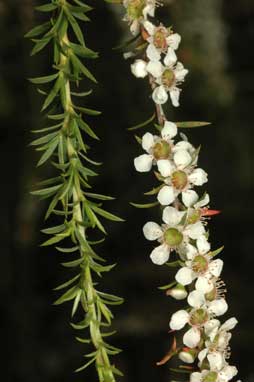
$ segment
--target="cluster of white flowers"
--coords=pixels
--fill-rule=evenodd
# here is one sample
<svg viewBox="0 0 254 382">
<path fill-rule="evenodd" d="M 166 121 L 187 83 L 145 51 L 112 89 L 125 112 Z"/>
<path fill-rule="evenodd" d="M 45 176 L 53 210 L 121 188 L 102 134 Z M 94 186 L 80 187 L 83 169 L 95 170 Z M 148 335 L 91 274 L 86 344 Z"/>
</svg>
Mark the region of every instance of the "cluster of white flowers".
<svg viewBox="0 0 254 382">
<path fill-rule="evenodd" d="M 171 28 L 167 28 L 161 24 L 157 26 L 148 20 L 149 16 L 153 18 L 156 5 L 155 0 L 124 0 L 124 4 L 126 11 L 125 19 L 130 23 L 131 32 L 134 34 L 141 32 L 142 36 L 147 43 L 147 47 L 143 59 L 136 59 L 131 66 L 132 73 L 139 78 L 143 78 L 148 75 L 151 81 L 153 90 L 152 97 L 155 103 L 160 105 L 167 102 L 169 93 L 172 103 L 175 107 L 179 106 L 179 102 L 180 90 L 178 86 L 183 82 L 188 72 L 178 60 L 175 52 L 178 48 L 181 38 L 179 34 L 173 32 Z"/>
<path fill-rule="evenodd" d="M 225 298 L 224 282 L 220 278 L 223 266 L 223 260 L 214 258 L 220 251 L 212 251 L 206 227 L 207 223 L 206 218 L 209 214 L 209 196 L 206 192 L 200 197 L 193 187 L 204 185 L 207 181 L 207 173 L 197 165 L 199 150 L 189 143 L 185 135 L 181 134 L 181 140 L 174 142 L 178 132 L 178 126 L 174 123 L 166 120 L 161 104 L 167 103 L 169 93 L 173 106 L 179 106 L 180 89 L 178 87 L 184 80 L 188 72 L 177 59 L 176 53 L 181 39 L 180 35 L 167 28 L 161 24 L 157 26 L 152 23 L 151 19 L 154 15 L 156 5 L 155 0 L 123 0 L 126 11 L 125 20 L 129 21 L 131 32 L 135 35 L 140 34 L 146 44 L 144 56 L 140 59 L 136 59 L 131 66 L 131 71 L 136 77 L 141 78 L 148 76 L 153 91 L 152 98 L 156 105 L 160 126 L 160 135 L 153 135 L 147 132 L 142 139 L 142 148 L 147 152 L 134 159 L 134 166 L 138 172 L 149 172 L 154 165 L 156 178 L 162 183 L 158 187 L 157 199 L 163 210 L 161 225 L 151 221 L 147 222 L 143 228 L 145 239 L 159 243 L 152 251 L 150 257 L 153 263 L 159 265 L 167 263 L 172 252 L 177 256 L 176 262 L 180 265 L 175 276 L 174 286 L 168 290 L 167 294 L 178 300 L 187 299 L 189 307 L 185 310 L 179 310 L 172 315 L 169 325 L 172 331 L 182 330 L 187 324 L 188 330 L 184 333 L 181 346 L 177 348 L 178 358 L 188 364 L 196 363 L 197 367 L 190 374 L 190 382 L 228 382 L 238 373 L 236 367 L 228 365 L 230 332 L 237 324 L 237 320 L 233 317 L 222 324 L 217 318 L 225 314 L 228 308 Z"/>
</svg>

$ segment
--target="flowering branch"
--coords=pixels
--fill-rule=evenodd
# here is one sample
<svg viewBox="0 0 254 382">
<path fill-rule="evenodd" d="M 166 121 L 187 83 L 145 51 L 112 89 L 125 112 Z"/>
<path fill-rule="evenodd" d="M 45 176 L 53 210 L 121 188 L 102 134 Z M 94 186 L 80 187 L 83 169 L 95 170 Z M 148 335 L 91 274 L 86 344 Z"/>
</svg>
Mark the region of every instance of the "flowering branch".
<svg viewBox="0 0 254 382">
<path fill-rule="evenodd" d="M 97 175 L 88 165 L 101 165 L 87 157 L 88 148 L 87 137 L 98 139 L 97 135 L 84 119 L 85 114 L 95 116 L 101 113 L 74 103 L 74 97 L 84 97 L 89 95 L 91 91 L 79 92 L 79 84 L 82 79 L 86 78 L 93 82 L 97 82 L 95 78 L 81 60 L 97 58 L 98 54 L 86 47 L 83 35 L 77 20 L 89 21 L 87 14 L 92 8 L 79 0 L 68 1 L 64 0 L 53 0 L 49 3 L 36 8 L 40 11 L 50 13 L 49 21 L 32 29 L 26 36 L 32 39 L 35 44 L 31 55 L 38 53 L 50 43 L 53 47 L 54 56 L 53 73 L 47 76 L 30 79 L 35 85 L 54 83 L 49 93 L 39 90 L 46 97 L 41 111 L 48 110 L 47 119 L 55 121 L 53 125 L 33 132 L 43 134 L 40 138 L 34 140 L 32 144 L 38 152 L 43 152 L 37 166 L 41 166 L 49 159 L 56 172 L 55 176 L 40 183 L 42 188 L 31 193 L 43 199 L 52 198 L 46 213 L 46 218 L 53 214 L 62 220 L 59 225 L 41 230 L 52 237 L 44 242 L 42 246 L 56 245 L 59 252 L 72 255 L 72 259 L 62 264 L 65 268 L 76 268 L 76 275 L 55 289 L 57 290 L 68 289 L 55 301 L 56 306 L 67 301 L 73 301 L 71 317 L 78 312 L 82 319 L 77 323 L 71 323 L 72 327 L 77 330 L 88 329 L 90 334 L 88 338 L 76 337 L 79 342 L 92 345 L 92 351 L 84 356 L 90 360 L 76 370 L 80 371 L 95 363 L 100 382 L 115 382 L 115 375 L 121 375 L 120 371 L 111 363 L 110 356 L 117 354 L 120 350 L 106 342 L 105 338 L 114 333 L 103 330 L 110 327 L 113 316 L 109 305 L 122 304 L 122 299 L 98 290 L 93 279 L 94 274 L 101 276 L 103 272 L 109 272 L 115 265 L 104 265 L 105 260 L 94 252 L 93 246 L 102 242 L 105 238 L 91 242 L 90 235 L 91 228 L 97 227 L 104 235 L 105 230 L 100 220 L 100 216 L 113 221 L 123 220 L 101 208 L 101 201 L 111 200 L 111 197 L 90 192 L 89 178 Z M 77 42 L 70 41 L 69 34 L 71 28 Z M 86 134 L 85 141 L 81 131 Z M 74 257 L 77 252 L 78 256 Z"/>
<path fill-rule="evenodd" d="M 200 197 L 193 187 L 202 186 L 208 181 L 206 172 L 198 166 L 199 149 L 192 145 L 183 133 L 180 141 L 175 141 L 179 128 L 195 127 L 207 125 L 207 122 L 171 122 L 166 119 L 163 107 L 170 97 L 173 107 L 179 107 L 180 87 L 188 72 L 177 59 L 176 52 L 182 38 L 170 28 L 153 22 L 156 6 L 155 0 L 124 0 L 123 4 L 126 10 L 125 20 L 130 26 L 130 31 L 136 37 L 131 42 L 135 47 L 124 54 L 125 58 L 136 57 L 131 66 L 131 72 L 138 78 L 148 77 L 150 83 L 158 121 L 154 126 L 160 134 L 145 133 L 142 138 L 137 139 L 146 153 L 135 158 L 134 165 L 138 172 L 147 172 L 156 166 L 154 173 L 159 184 L 145 195 L 156 195 L 156 202 L 135 206 L 145 208 L 161 205 L 162 213 L 162 224 L 148 221 L 143 228 L 145 239 L 152 241 L 158 241 L 159 245 L 152 250 L 150 257 L 154 264 L 177 268 L 175 279 L 171 284 L 161 287 L 167 295 L 179 300 L 187 299 L 188 307 L 177 311 L 172 315 L 169 325 L 173 333 L 188 327 L 181 340 L 174 339 L 171 349 L 157 365 L 163 365 L 176 355 L 186 364 L 170 370 L 182 373 L 188 373 L 190 382 L 227 382 L 237 374 L 236 366 L 229 366 L 228 359 L 230 355 L 229 348 L 230 332 L 238 322 L 234 317 L 221 324 L 218 318 L 229 310 L 225 298 L 225 284 L 220 278 L 223 266 L 223 260 L 214 258 L 224 249 L 211 250 L 206 220 L 220 211 L 209 209 L 210 197 L 206 192 Z M 130 129 L 140 128 L 152 124 L 154 117 Z"/>
</svg>

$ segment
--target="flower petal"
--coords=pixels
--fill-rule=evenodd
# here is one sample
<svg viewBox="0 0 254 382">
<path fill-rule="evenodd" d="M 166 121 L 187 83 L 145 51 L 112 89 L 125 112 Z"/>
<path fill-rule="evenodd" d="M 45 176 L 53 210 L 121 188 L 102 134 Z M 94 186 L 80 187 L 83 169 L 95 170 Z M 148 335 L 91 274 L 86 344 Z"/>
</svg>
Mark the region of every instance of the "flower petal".
<svg viewBox="0 0 254 382">
<path fill-rule="evenodd" d="M 189 319 L 189 314 L 187 311 L 183 310 L 179 310 L 172 315 L 171 318 L 169 325 L 172 330 L 179 330 L 183 328 L 185 326 Z"/>
<path fill-rule="evenodd" d="M 218 277 L 219 277 L 222 271 L 223 265 L 223 261 L 220 259 L 215 259 L 217 260 L 213 260 L 209 265 L 209 271 L 213 276 Z"/>
<path fill-rule="evenodd" d="M 204 227 L 201 222 L 196 222 L 196 223 L 188 225 L 184 231 L 184 233 L 190 237 L 191 239 L 195 240 L 197 239 L 205 233 L 205 231 Z"/>
<path fill-rule="evenodd" d="M 210 365 L 210 369 L 219 371 L 224 365 L 225 364 L 225 360 L 222 354 L 216 351 L 209 354 L 208 354 L 207 358 L 209 362 Z"/>
<path fill-rule="evenodd" d="M 230 380 L 236 375 L 237 375 L 238 371 L 236 367 L 235 366 L 231 366 L 227 365 L 219 372 L 219 377 L 221 382 L 226 382 Z"/>
<path fill-rule="evenodd" d="M 172 87 L 169 92 L 170 93 L 170 97 L 172 102 L 172 105 L 175 107 L 179 107 L 179 101 L 180 93 L 180 89 L 176 87 Z"/>
<path fill-rule="evenodd" d="M 206 193 L 204 197 L 200 199 L 197 203 L 195 203 L 194 207 L 196 208 L 200 208 L 206 206 L 210 201 L 210 199 L 209 194 Z"/>
<path fill-rule="evenodd" d="M 199 372 L 194 372 L 190 374 L 190 382 L 201 382 L 202 380 L 202 374 Z"/>
<path fill-rule="evenodd" d="M 193 190 L 189 190 L 182 192 L 182 200 L 184 204 L 186 207 L 190 207 L 194 205 L 194 204 L 198 199 L 199 198 L 197 193 Z"/>
<path fill-rule="evenodd" d="M 195 286 L 196 290 L 197 290 L 205 294 L 211 292 L 213 290 L 214 286 L 213 282 L 208 278 L 204 276 L 199 276 L 196 281 Z"/>
<path fill-rule="evenodd" d="M 177 57 L 174 50 L 170 47 L 169 47 L 166 55 L 164 59 L 164 64 L 167 66 L 171 67 L 176 63 L 177 59 Z"/>
<path fill-rule="evenodd" d="M 148 172 L 151 170 L 153 161 L 153 157 L 152 156 L 147 154 L 144 154 L 137 157 L 134 159 L 134 163 L 135 169 L 139 172 Z"/>
<path fill-rule="evenodd" d="M 163 232 L 161 228 L 157 223 L 152 222 L 148 222 L 144 225 L 143 230 L 143 232 L 146 239 L 151 241 L 159 239 L 163 234 Z"/>
<path fill-rule="evenodd" d="M 220 325 L 220 321 L 217 319 L 212 319 L 207 322 L 206 322 L 204 326 L 205 332 L 205 333 L 211 340 L 212 342 L 211 335 L 213 336 L 213 339 L 217 333 L 218 333 L 218 329 Z"/>
<path fill-rule="evenodd" d="M 177 135 L 177 125 L 174 123 L 169 121 L 165 121 L 163 129 L 161 130 L 161 134 L 162 138 L 167 140 L 172 138 Z"/>
<path fill-rule="evenodd" d="M 199 352 L 198 356 L 199 362 L 200 360 L 201 364 L 206 357 L 208 352 L 208 350 L 209 349 L 205 348 Z"/>
<path fill-rule="evenodd" d="M 157 161 L 158 170 L 163 177 L 167 177 L 170 176 L 174 168 L 174 167 L 170 161 L 166 159 L 162 159 Z"/>
<path fill-rule="evenodd" d="M 170 34 L 166 39 L 166 40 L 168 44 L 169 45 L 175 50 L 177 50 L 179 45 L 181 41 L 181 36 L 177 33 L 172 33 L 174 34 Z"/>
<path fill-rule="evenodd" d="M 198 344 L 200 341 L 201 337 L 200 332 L 197 328 L 193 327 L 190 329 L 184 334 L 183 339 L 183 343 L 187 346 L 191 348 L 195 348 Z"/>
<path fill-rule="evenodd" d="M 155 142 L 154 141 L 154 136 L 150 133 L 148 132 L 144 134 L 142 138 L 142 148 L 149 153 L 153 146 Z"/>
<path fill-rule="evenodd" d="M 231 330 L 235 327 L 238 322 L 236 318 L 234 317 L 231 318 L 224 322 L 225 323 L 221 325 L 220 330 L 230 331 Z"/>
<path fill-rule="evenodd" d="M 198 238 L 196 243 L 197 245 L 198 250 L 200 254 L 204 254 L 208 252 L 209 250 L 210 252 L 210 243 L 209 243 L 204 235 L 203 235 Z"/>
<path fill-rule="evenodd" d="M 208 176 L 206 172 L 202 169 L 201 168 L 197 168 L 189 175 L 189 179 L 191 183 L 197 186 L 201 186 L 208 181 Z"/>
<path fill-rule="evenodd" d="M 199 308 L 203 305 L 205 304 L 205 297 L 203 293 L 198 290 L 193 290 L 189 295 L 187 300 L 190 306 L 194 307 L 195 308 Z"/>
<path fill-rule="evenodd" d="M 217 299 L 210 302 L 209 306 L 209 310 L 214 314 L 217 316 L 220 316 L 224 314 L 228 310 L 228 306 L 225 300 L 226 299 L 220 298 L 222 299 Z"/>
<path fill-rule="evenodd" d="M 177 272 L 175 276 L 176 281 L 181 284 L 185 286 L 186 285 L 190 285 L 193 280 L 193 273 L 191 269 L 187 267 L 181 267 Z"/>
<path fill-rule="evenodd" d="M 156 29 L 155 24 L 154 26 L 151 22 L 146 20 L 146 21 L 143 22 L 143 25 L 146 30 L 149 34 L 151 36 L 153 35 Z"/>
<path fill-rule="evenodd" d="M 161 86 L 156 87 L 153 92 L 152 94 L 152 98 L 155 103 L 158 104 L 164 104 L 166 103 L 168 99 L 168 95 L 166 90 L 165 89 L 163 85 L 159 85 Z"/>
<path fill-rule="evenodd" d="M 168 205 L 172 203 L 175 199 L 175 196 L 173 187 L 169 186 L 163 186 L 159 192 L 157 198 L 160 204 L 163 205 Z"/>
<path fill-rule="evenodd" d="M 192 158 L 188 152 L 189 151 L 183 150 L 177 150 L 174 155 L 173 158 L 176 165 L 180 168 L 184 168 L 190 164 L 192 160 Z"/>
<path fill-rule="evenodd" d="M 170 251 L 167 245 L 163 244 L 154 249 L 151 254 L 150 257 L 153 263 L 157 265 L 162 265 L 168 261 L 170 255 Z"/>
<path fill-rule="evenodd" d="M 161 55 L 160 53 L 153 44 L 149 44 L 146 50 L 146 54 L 147 56 L 151 63 L 152 62 L 159 62 Z M 161 62 L 160 65 L 162 66 Z"/>
<path fill-rule="evenodd" d="M 149 61 L 146 68 L 147 72 L 151 74 L 153 77 L 157 78 L 161 76 L 163 72 L 163 67 L 160 61 Z"/>
</svg>

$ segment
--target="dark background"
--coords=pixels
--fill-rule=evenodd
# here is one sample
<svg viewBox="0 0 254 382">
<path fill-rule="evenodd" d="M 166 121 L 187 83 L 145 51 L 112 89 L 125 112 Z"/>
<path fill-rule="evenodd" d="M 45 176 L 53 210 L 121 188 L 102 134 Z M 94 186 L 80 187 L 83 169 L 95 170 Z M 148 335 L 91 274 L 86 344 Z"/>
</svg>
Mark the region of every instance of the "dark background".
<svg viewBox="0 0 254 382">
<path fill-rule="evenodd" d="M 70 324 L 70 305 L 51 306 L 57 294 L 51 289 L 68 278 L 68 270 L 61 269 L 62 256 L 51 248 L 39 248 L 46 204 L 29 195 L 29 191 L 37 181 L 51 174 L 50 166 L 36 169 L 37 154 L 28 145 L 32 138 L 30 130 L 45 125 L 46 119 L 39 113 L 42 98 L 25 78 L 50 73 L 50 58 L 49 52 L 30 58 L 31 43 L 22 37 L 41 18 L 33 12 L 33 5 L 40 3 L 34 0 L 0 0 L 0 91 L 1 185 L 0 189 L 1 205 L 1 338 L 2 360 L 1 377 L 4 381 L 19 382 L 96 381 L 92 371 L 73 375 L 73 370 L 81 364 L 84 345 L 76 343 Z M 232 340 L 232 360 L 239 368 L 239 378 L 245 381 L 253 381 L 253 288 L 253 174 L 254 48 L 254 0 L 174 0 L 157 13 L 182 35 L 183 40 L 179 54 L 186 67 L 190 69 L 181 98 L 180 109 L 168 109 L 168 118 L 174 120 L 210 120 L 211 126 L 189 131 L 185 131 L 195 145 L 202 144 L 199 164 L 209 172 L 208 190 L 211 197 L 211 206 L 224 212 L 209 225 L 214 249 L 225 243 L 223 255 L 225 266 L 223 277 L 228 287 L 227 299 L 230 307 L 227 317 L 235 316 L 240 320 Z M 158 369 L 155 364 L 169 348 L 171 339 L 167 331 L 170 315 L 183 304 L 174 302 L 157 289 L 159 285 L 169 282 L 172 277 L 167 267 L 157 267 L 151 263 L 149 256 L 152 246 L 143 238 L 141 228 L 148 219 L 159 221 L 158 209 L 137 210 L 129 205 L 129 201 L 148 202 L 141 194 L 153 187 L 153 175 L 135 173 L 132 159 L 142 151 L 126 128 L 151 116 L 153 104 L 149 98 L 149 89 L 143 80 L 135 80 L 130 74 L 129 63 L 123 60 L 120 53 L 111 49 L 126 36 L 127 25 L 121 22 L 120 7 L 107 5 L 101 0 L 94 3 L 96 9 L 91 14 L 93 22 L 85 25 L 84 32 L 88 46 L 100 52 L 100 60 L 88 64 L 100 82 L 89 99 L 89 105 L 103 111 L 103 115 L 92 121 L 102 141 L 93 143 L 92 157 L 104 162 L 100 176 L 94 181 L 94 189 L 98 192 L 115 195 L 118 199 L 107 204 L 107 208 L 125 218 L 125 223 L 106 224 L 110 235 L 98 251 L 111 262 L 117 262 L 118 266 L 100 282 L 103 289 L 123 296 L 127 302 L 114 310 L 116 314 L 115 325 L 119 332 L 113 342 L 125 350 L 114 362 L 126 373 L 122 381 L 167 381 L 178 378 L 170 373 L 168 364 Z"/>
</svg>

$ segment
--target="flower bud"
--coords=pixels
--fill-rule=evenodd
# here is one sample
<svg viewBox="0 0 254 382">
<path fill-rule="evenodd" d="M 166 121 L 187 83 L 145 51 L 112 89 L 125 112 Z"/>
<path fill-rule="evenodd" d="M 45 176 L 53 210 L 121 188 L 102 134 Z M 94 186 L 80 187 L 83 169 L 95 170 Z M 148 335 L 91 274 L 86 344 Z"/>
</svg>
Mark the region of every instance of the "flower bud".
<svg viewBox="0 0 254 382">
<path fill-rule="evenodd" d="M 186 298 L 188 294 L 184 286 L 183 285 L 178 283 L 174 288 L 169 289 L 166 291 L 166 295 L 170 296 L 176 299 L 177 300 L 181 300 Z"/>
<path fill-rule="evenodd" d="M 179 358 L 184 362 L 190 364 L 194 362 L 197 354 L 197 350 L 195 349 L 191 349 L 185 346 L 179 354 Z"/>
</svg>

